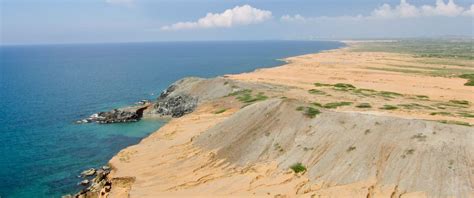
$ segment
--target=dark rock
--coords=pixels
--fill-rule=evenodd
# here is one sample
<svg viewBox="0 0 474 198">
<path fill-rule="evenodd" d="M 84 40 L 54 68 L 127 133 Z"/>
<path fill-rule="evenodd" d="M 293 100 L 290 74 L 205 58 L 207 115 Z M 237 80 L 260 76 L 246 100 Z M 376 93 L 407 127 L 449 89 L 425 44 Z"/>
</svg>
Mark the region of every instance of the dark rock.
<svg viewBox="0 0 474 198">
<path fill-rule="evenodd" d="M 88 118 L 75 122 L 79 124 L 81 123 L 85 123 L 94 122 L 102 124 L 117 123 L 132 122 L 136 122 L 140 120 L 143 115 L 143 111 L 148 108 L 149 104 L 150 103 L 144 102 L 143 105 L 135 106 L 128 107 L 120 109 L 115 109 L 111 111 L 105 112 L 100 112 L 92 115 Z"/>
<path fill-rule="evenodd" d="M 176 85 L 172 85 L 170 86 L 165 90 L 162 92 L 158 98 L 158 100 L 162 100 L 164 99 L 176 89 Z"/>
<path fill-rule="evenodd" d="M 195 98 L 188 95 L 181 94 L 173 96 L 168 96 L 169 92 L 164 92 L 157 102 L 154 107 L 156 113 L 166 116 L 179 117 L 192 112 L 196 108 L 198 100 Z M 167 96 L 163 97 L 161 97 L 165 95 Z"/>
</svg>

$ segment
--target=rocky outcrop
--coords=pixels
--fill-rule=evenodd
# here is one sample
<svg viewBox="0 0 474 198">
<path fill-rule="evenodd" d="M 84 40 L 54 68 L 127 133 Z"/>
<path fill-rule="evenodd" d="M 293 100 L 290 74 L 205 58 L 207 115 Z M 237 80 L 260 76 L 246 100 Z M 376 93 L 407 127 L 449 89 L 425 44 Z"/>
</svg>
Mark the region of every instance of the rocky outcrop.
<svg viewBox="0 0 474 198">
<path fill-rule="evenodd" d="M 192 112 L 196 108 L 198 100 L 197 98 L 187 95 L 181 94 L 183 95 L 178 95 L 170 97 L 166 97 L 158 100 L 154 107 L 156 113 L 157 113 L 164 116 L 179 117 Z"/>
<path fill-rule="evenodd" d="M 143 115 L 143 111 L 147 109 L 151 104 L 147 102 L 144 102 L 140 101 L 140 105 L 123 108 L 119 109 L 115 109 L 111 111 L 105 112 L 101 112 L 94 114 L 87 118 L 76 122 L 78 124 L 95 122 L 96 123 L 103 124 L 118 123 L 131 122 L 135 122 L 139 121 L 142 117 Z"/>
<path fill-rule="evenodd" d="M 100 197 L 104 195 L 110 191 L 111 187 L 111 182 L 107 180 L 107 176 L 111 171 L 109 166 L 104 166 L 96 170 L 93 168 L 85 170 L 81 172 L 80 177 L 86 178 L 84 179 L 77 184 L 85 187 L 81 191 L 73 195 L 65 195 L 61 197 L 65 198 L 79 198 L 96 197 Z"/>
</svg>

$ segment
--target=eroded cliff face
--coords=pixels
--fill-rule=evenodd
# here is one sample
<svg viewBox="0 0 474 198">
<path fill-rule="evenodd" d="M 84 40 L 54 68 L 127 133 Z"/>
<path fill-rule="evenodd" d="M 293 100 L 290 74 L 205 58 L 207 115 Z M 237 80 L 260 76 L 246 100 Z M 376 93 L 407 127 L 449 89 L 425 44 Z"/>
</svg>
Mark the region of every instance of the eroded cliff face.
<svg viewBox="0 0 474 198">
<path fill-rule="evenodd" d="M 341 197 L 469 197 L 473 196 L 473 139 L 474 131 L 472 127 L 442 124 L 437 122 L 380 115 L 373 112 L 340 112 L 322 108 L 315 109 L 303 96 L 292 97 L 296 89 L 286 86 L 236 81 L 224 78 L 206 79 L 191 78 L 178 81 L 169 93 L 164 95 L 163 99 L 184 95 L 191 97 L 196 105 L 192 112 L 181 117 L 172 119 L 169 123 L 137 145 L 124 149 L 109 161 L 113 171 L 107 177 L 112 183 L 111 191 L 103 195 L 110 197 L 234 196 L 295 196 L 312 197 L 316 196 Z M 289 167 L 300 162 L 307 170 L 297 174 Z"/>
</svg>

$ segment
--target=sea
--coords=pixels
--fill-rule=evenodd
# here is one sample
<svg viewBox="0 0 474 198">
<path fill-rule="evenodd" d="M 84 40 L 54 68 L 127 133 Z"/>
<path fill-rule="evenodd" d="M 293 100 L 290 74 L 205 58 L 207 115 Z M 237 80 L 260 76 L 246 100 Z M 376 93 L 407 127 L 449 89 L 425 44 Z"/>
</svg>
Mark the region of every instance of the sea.
<svg viewBox="0 0 474 198">
<path fill-rule="evenodd" d="M 104 165 L 123 148 L 135 144 L 164 125 L 164 121 L 146 119 L 133 123 L 107 124 L 75 124 L 75 121 L 89 116 L 94 113 L 133 104 L 143 99 L 153 100 L 172 83 L 184 77 L 192 76 L 209 78 L 225 74 L 249 72 L 259 68 L 272 67 L 284 64 L 280 59 L 287 57 L 338 48 L 345 45 L 339 42 L 319 41 L 205 41 L 200 42 L 157 42 L 135 43 L 91 44 L 21 45 L 0 46 L 0 198 L 19 197 L 60 197 L 80 190 L 78 174 L 83 170 Z"/>
</svg>

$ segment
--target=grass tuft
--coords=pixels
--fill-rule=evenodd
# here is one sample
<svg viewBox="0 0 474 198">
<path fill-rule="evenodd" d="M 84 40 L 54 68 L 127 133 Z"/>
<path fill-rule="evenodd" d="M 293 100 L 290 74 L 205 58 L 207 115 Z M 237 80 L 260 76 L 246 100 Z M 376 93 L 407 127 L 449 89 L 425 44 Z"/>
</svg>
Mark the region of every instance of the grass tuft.
<svg viewBox="0 0 474 198">
<path fill-rule="evenodd" d="M 322 106 L 325 108 L 332 109 L 337 108 L 341 106 L 348 106 L 352 104 L 352 102 L 331 102 L 333 103 L 328 103 Z"/>
<path fill-rule="evenodd" d="M 244 92 L 237 96 L 237 99 L 242 102 L 245 103 L 251 103 L 259 101 L 262 101 L 267 99 L 269 98 L 262 93 L 264 92 L 261 92 L 253 96 L 252 97 L 251 91 L 249 92 Z"/>
<path fill-rule="evenodd" d="M 379 108 L 379 109 L 388 110 L 394 110 L 399 108 L 397 106 L 389 105 L 384 105 L 384 106 Z"/>
<path fill-rule="evenodd" d="M 351 146 L 345 151 L 350 152 L 356 149 L 356 147 L 355 146 Z"/>
<path fill-rule="evenodd" d="M 317 87 L 329 86 L 333 86 L 331 84 L 319 83 L 318 82 L 313 84 Z"/>
<path fill-rule="evenodd" d="M 372 106 L 368 103 L 361 103 L 355 106 L 358 108 L 372 108 Z"/>
<path fill-rule="evenodd" d="M 386 91 L 382 91 L 378 93 L 378 95 L 384 97 L 389 98 L 393 98 L 401 96 L 402 96 L 404 95 L 399 93 Z"/>
<path fill-rule="evenodd" d="M 463 126 L 474 126 L 469 123 L 460 121 L 446 120 L 438 120 L 438 122 L 446 124 L 462 125 Z"/>
<path fill-rule="evenodd" d="M 320 90 L 314 89 L 310 89 L 308 92 L 311 94 L 321 95 L 325 95 L 327 93 L 325 92 Z"/>
<path fill-rule="evenodd" d="M 468 105 L 471 103 L 469 101 L 463 100 L 450 100 L 449 102 L 453 104 L 464 105 Z"/>
<path fill-rule="evenodd" d="M 468 79 L 468 83 L 467 81 L 464 85 L 467 86 L 474 86 L 474 74 L 463 74 L 459 76 L 461 78 Z"/>
<path fill-rule="evenodd" d="M 295 164 L 291 166 L 290 165 L 290 169 L 291 169 L 296 173 L 305 172 L 307 170 L 305 166 L 301 163 L 297 163 Z"/>
<path fill-rule="evenodd" d="M 315 116 L 321 113 L 320 110 L 317 109 L 312 107 L 307 107 L 305 113 L 304 111 L 304 115 L 305 115 L 310 118 L 312 118 L 317 117 Z"/>
<path fill-rule="evenodd" d="M 448 112 L 433 112 L 429 114 L 432 115 L 437 115 L 448 116 L 452 116 L 452 114 Z"/>
<path fill-rule="evenodd" d="M 214 114 L 220 114 L 228 110 L 224 108 L 222 109 L 221 109 L 217 111 L 214 112 Z"/>
<path fill-rule="evenodd" d="M 356 89 L 356 87 L 350 84 L 342 83 L 336 83 L 338 84 L 334 84 L 333 86 L 335 90 L 343 91 L 347 91 Z"/>
</svg>

